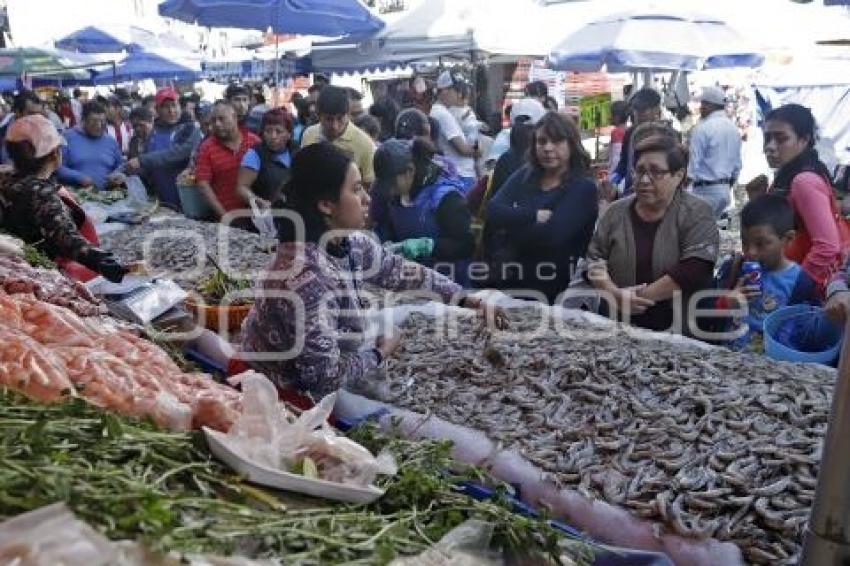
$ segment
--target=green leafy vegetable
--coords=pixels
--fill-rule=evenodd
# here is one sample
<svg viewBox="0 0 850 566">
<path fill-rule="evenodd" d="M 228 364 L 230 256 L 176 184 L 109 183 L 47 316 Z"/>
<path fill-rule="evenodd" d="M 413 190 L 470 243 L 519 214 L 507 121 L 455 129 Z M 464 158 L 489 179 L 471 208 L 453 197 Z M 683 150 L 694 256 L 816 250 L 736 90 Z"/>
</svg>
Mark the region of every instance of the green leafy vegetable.
<svg viewBox="0 0 850 566">
<path fill-rule="evenodd" d="M 213 273 L 199 281 L 197 287 L 207 303 L 216 304 L 220 303 L 223 298 L 229 294 L 248 289 L 251 287 L 251 283 L 247 281 L 230 277 L 224 271 L 215 266 Z M 233 304 L 237 304 L 249 302 L 247 298 L 243 298 L 233 302 Z"/>
<path fill-rule="evenodd" d="M 200 434 L 162 432 L 150 424 L 104 413 L 77 400 L 61 405 L 44 406 L 31 403 L 12 393 L 0 389 L 0 518 L 7 518 L 60 500 L 66 502 L 78 515 L 113 539 L 142 539 L 155 549 L 280 558 L 286 563 L 385 563 L 396 556 L 420 553 L 468 517 L 494 523 L 497 547 L 524 557 L 533 556 L 554 564 L 564 554 L 584 564 L 590 557 L 588 546 L 559 537 L 545 522 L 517 516 L 499 501 L 477 502 L 458 492 L 453 482 L 464 474 L 445 473 L 453 467 L 449 443 L 412 441 L 385 435 L 370 426 L 360 427 L 353 436 L 372 450 L 387 449 L 397 455 L 399 475 L 381 480 L 387 494 L 372 505 L 344 505 L 268 491 L 245 483 L 211 457 Z"/>
</svg>

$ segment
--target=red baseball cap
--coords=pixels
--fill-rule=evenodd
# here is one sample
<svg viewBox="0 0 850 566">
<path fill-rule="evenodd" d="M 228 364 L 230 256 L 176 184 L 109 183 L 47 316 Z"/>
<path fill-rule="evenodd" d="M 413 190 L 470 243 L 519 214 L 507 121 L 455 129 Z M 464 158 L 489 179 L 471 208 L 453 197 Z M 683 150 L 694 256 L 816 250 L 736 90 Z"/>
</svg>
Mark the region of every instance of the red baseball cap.
<svg viewBox="0 0 850 566">
<path fill-rule="evenodd" d="M 159 89 L 156 93 L 155 98 L 155 105 L 158 106 L 169 100 L 176 102 L 179 99 L 179 95 L 176 90 L 171 87 L 164 87 Z"/>
</svg>

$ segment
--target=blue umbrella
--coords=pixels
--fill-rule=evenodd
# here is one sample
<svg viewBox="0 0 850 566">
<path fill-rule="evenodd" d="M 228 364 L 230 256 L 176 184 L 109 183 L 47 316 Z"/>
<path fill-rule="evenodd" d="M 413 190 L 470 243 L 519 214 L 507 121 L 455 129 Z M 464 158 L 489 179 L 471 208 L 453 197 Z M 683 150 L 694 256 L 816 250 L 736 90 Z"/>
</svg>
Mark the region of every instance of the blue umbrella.
<svg viewBox="0 0 850 566">
<path fill-rule="evenodd" d="M 113 71 L 109 70 L 99 74 L 93 81 L 98 84 L 133 81 L 148 79 L 195 79 L 200 73 L 199 66 L 187 61 L 176 62 L 162 54 L 158 54 L 151 52 L 139 51 L 128 54 L 126 58 L 116 65 L 113 77 Z"/>
<path fill-rule="evenodd" d="M 159 40 L 156 34 L 148 30 L 135 26 L 122 26 L 88 26 L 75 31 L 54 43 L 55 47 L 66 50 L 87 53 L 112 53 L 153 48 L 159 46 Z"/>
<path fill-rule="evenodd" d="M 553 49 L 549 57 L 550 64 L 556 69 L 583 72 L 600 71 L 604 65 L 609 72 L 648 70 L 697 70 L 734 67 L 754 67 L 762 64 L 764 57 L 749 46 L 738 33 L 721 20 L 713 17 L 683 12 L 638 10 L 610 15 L 587 24 L 570 35 Z"/>
<path fill-rule="evenodd" d="M 167 0 L 159 5 L 159 15 L 211 27 L 226 27 L 244 29 L 271 30 L 275 33 L 285 33 L 336 36 L 374 33 L 384 27 L 384 22 L 375 16 L 357 0 Z"/>
</svg>

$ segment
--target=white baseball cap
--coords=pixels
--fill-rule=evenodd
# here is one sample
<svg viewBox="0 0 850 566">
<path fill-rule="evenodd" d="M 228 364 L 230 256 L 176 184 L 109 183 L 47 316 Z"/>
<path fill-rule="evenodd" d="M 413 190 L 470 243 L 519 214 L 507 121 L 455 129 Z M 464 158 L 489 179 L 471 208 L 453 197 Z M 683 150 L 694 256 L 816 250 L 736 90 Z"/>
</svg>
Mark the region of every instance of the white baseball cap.
<svg viewBox="0 0 850 566">
<path fill-rule="evenodd" d="M 714 86 L 710 86 L 706 87 L 703 87 L 701 93 L 695 98 L 699 101 L 717 105 L 720 106 L 725 106 L 726 102 L 726 96 L 721 88 Z"/>
<path fill-rule="evenodd" d="M 17 118 L 10 125 L 5 138 L 8 142 L 19 142 L 26 141 L 33 145 L 34 151 L 33 158 L 40 158 L 49 154 L 59 146 L 66 145 L 66 141 L 58 132 L 52 123 L 42 115 L 36 114 Z"/>
<path fill-rule="evenodd" d="M 510 111 L 510 121 L 512 125 L 516 119 L 525 115 L 528 119 L 527 123 L 531 125 L 535 124 L 545 115 L 547 111 L 540 101 L 533 98 L 527 97 L 514 102 Z"/>
<path fill-rule="evenodd" d="M 436 88 L 439 90 L 454 87 L 458 87 L 467 83 L 461 74 L 446 70 L 439 74 L 436 83 Z"/>
</svg>

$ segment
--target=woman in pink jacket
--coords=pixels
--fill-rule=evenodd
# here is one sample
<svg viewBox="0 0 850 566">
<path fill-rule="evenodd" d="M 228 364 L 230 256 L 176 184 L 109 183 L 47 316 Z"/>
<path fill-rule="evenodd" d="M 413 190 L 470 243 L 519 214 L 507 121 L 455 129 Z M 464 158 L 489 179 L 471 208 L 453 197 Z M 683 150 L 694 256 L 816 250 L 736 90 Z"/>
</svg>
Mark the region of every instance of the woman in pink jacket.
<svg viewBox="0 0 850 566">
<path fill-rule="evenodd" d="M 796 237 L 786 245 L 785 256 L 799 264 L 823 289 L 832 274 L 840 269 L 850 236 L 850 231 L 839 213 L 839 208 L 833 194 L 829 171 L 820 160 L 814 147 L 816 140 L 816 124 L 811 111 L 806 107 L 796 104 L 787 104 L 773 110 L 767 115 L 764 131 L 764 152 L 770 166 L 777 169 L 773 185 L 768 189 L 769 193 L 785 196 L 793 207 L 796 218 Z"/>
</svg>

